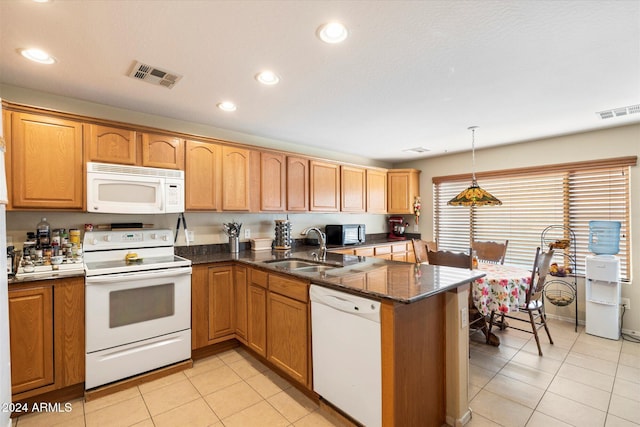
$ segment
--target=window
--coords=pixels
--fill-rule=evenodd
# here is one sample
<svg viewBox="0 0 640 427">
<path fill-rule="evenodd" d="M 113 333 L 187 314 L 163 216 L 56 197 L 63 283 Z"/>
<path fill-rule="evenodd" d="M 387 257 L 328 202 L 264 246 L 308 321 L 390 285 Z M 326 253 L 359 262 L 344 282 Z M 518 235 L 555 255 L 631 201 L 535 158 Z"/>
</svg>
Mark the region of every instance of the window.
<svg viewBox="0 0 640 427">
<path fill-rule="evenodd" d="M 434 177 L 434 234 L 439 246 L 447 250 L 467 251 L 472 240 L 509 241 L 506 263 L 528 267 L 532 265 L 536 247 L 541 246 L 541 233 L 547 226 L 558 225 L 571 228 L 576 237 L 577 273 L 584 274 L 584 258 L 592 253 L 588 249 L 589 221 L 596 220 L 621 221 L 620 247 L 621 271 L 622 279 L 630 279 L 629 180 L 630 166 L 634 166 L 638 160 L 635 156 L 615 159 L 488 172 L 476 174 L 481 187 L 487 190 L 502 201 L 502 206 L 464 207 L 448 206 L 447 202 L 469 184 L 471 176 Z"/>
</svg>

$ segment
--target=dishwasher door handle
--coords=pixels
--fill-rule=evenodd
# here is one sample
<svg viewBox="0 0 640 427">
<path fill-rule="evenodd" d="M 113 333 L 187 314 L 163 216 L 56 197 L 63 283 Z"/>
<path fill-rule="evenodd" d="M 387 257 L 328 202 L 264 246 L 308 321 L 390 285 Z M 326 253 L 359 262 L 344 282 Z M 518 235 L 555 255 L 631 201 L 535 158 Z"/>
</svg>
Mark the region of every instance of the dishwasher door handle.
<svg viewBox="0 0 640 427">
<path fill-rule="evenodd" d="M 371 303 L 357 302 L 348 299 L 333 295 L 325 295 L 320 302 L 330 307 L 350 314 L 371 315 L 379 312 L 379 304 L 372 302 Z"/>
</svg>

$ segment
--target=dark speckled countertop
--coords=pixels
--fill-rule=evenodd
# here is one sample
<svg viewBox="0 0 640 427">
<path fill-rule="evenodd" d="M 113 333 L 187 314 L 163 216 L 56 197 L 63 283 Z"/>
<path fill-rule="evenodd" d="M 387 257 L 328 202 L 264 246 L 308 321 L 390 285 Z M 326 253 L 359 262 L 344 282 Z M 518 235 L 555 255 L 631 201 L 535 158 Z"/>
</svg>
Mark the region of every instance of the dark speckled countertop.
<svg viewBox="0 0 640 427">
<path fill-rule="evenodd" d="M 290 259 L 313 261 L 313 253 L 318 251 L 318 246 L 300 246 L 288 251 L 256 251 L 244 250 L 234 254 L 219 251 L 226 245 L 216 245 L 211 252 L 205 247 L 176 247 L 176 254 L 191 260 L 194 265 L 201 264 L 234 261 L 275 272 L 287 274 L 321 285 L 346 292 L 378 299 L 388 299 L 403 303 L 410 303 L 455 288 L 485 275 L 482 271 L 384 260 L 379 258 L 337 254 L 329 252 L 324 262 L 336 267 L 320 272 L 308 272 L 291 270 L 268 263 L 272 261 Z"/>
</svg>

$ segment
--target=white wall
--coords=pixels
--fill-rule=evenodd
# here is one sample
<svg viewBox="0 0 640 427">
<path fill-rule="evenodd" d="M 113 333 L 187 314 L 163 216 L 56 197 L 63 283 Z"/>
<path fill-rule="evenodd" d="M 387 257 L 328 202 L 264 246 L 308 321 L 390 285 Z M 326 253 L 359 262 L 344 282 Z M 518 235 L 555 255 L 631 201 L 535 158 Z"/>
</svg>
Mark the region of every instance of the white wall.
<svg viewBox="0 0 640 427">
<path fill-rule="evenodd" d="M 494 148 L 481 149 L 483 141 L 476 141 L 476 160 L 476 172 L 487 171 L 561 163 L 630 156 L 640 156 L 640 125 L 637 124 L 595 131 L 508 145 Z M 465 152 L 413 161 L 393 166 L 421 169 L 420 185 L 423 208 L 420 224 L 420 231 L 424 239 L 431 240 L 433 236 L 433 212 L 431 208 L 433 197 L 432 177 L 443 176 L 471 172 L 471 152 Z M 631 167 L 630 182 L 631 242 L 632 283 L 623 285 L 621 296 L 631 298 L 632 309 L 626 312 L 623 321 L 623 328 L 640 332 L 640 166 Z M 575 309 L 572 305 L 564 308 L 548 307 L 549 313 L 573 318 Z M 584 321 L 584 285 L 581 279 L 579 286 L 579 317 Z"/>
</svg>

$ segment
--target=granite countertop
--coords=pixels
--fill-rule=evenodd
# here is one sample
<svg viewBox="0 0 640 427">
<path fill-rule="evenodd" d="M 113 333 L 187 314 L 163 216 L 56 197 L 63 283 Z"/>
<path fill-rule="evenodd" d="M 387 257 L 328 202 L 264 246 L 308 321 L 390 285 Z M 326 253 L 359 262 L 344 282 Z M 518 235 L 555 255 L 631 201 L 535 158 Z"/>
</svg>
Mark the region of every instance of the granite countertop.
<svg viewBox="0 0 640 427">
<path fill-rule="evenodd" d="M 338 290 L 380 300 L 385 299 L 403 303 L 410 303 L 443 292 L 450 290 L 484 276 L 481 271 L 386 260 L 380 258 L 338 254 L 329 252 L 324 262 L 333 268 L 322 271 L 307 271 L 291 269 L 277 265 L 272 261 L 296 259 L 314 262 L 314 253 L 318 252 L 318 246 L 297 246 L 288 251 L 267 250 L 263 251 L 242 250 L 237 253 L 228 253 L 228 245 L 202 245 L 187 247 L 175 247 L 176 254 L 191 260 L 193 265 L 227 262 L 236 262 L 278 273 L 285 274 Z M 47 280 L 70 276 L 54 276 L 20 280 L 10 279 L 9 284 L 17 284 L 37 280 Z M 360 247 L 378 244 L 400 242 L 381 239 L 377 241 L 368 241 Z M 356 246 L 334 246 L 329 249 L 352 248 Z M 75 276 L 84 276 L 81 272 Z M 242 248 L 247 249 L 245 244 Z"/>
<path fill-rule="evenodd" d="M 307 272 L 300 270 L 291 270 L 276 265 L 270 261 L 293 259 L 313 261 L 313 253 L 318 252 L 318 246 L 296 247 L 290 251 L 243 251 L 233 254 L 226 252 L 200 253 L 196 250 L 186 254 L 185 248 L 176 253 L 191 260 L 194 265 L 208 263 L 235 261 L 255 267 L 289 275 L 338 290 L 376 299 L 387 299 L 402 303 L 410 303 L 449 290 L 484 276 L 482 271 L 385 260 L 379 258 L 327 253 L 325 263 L 335 267 L 321 272 Z"/>
</svg>

